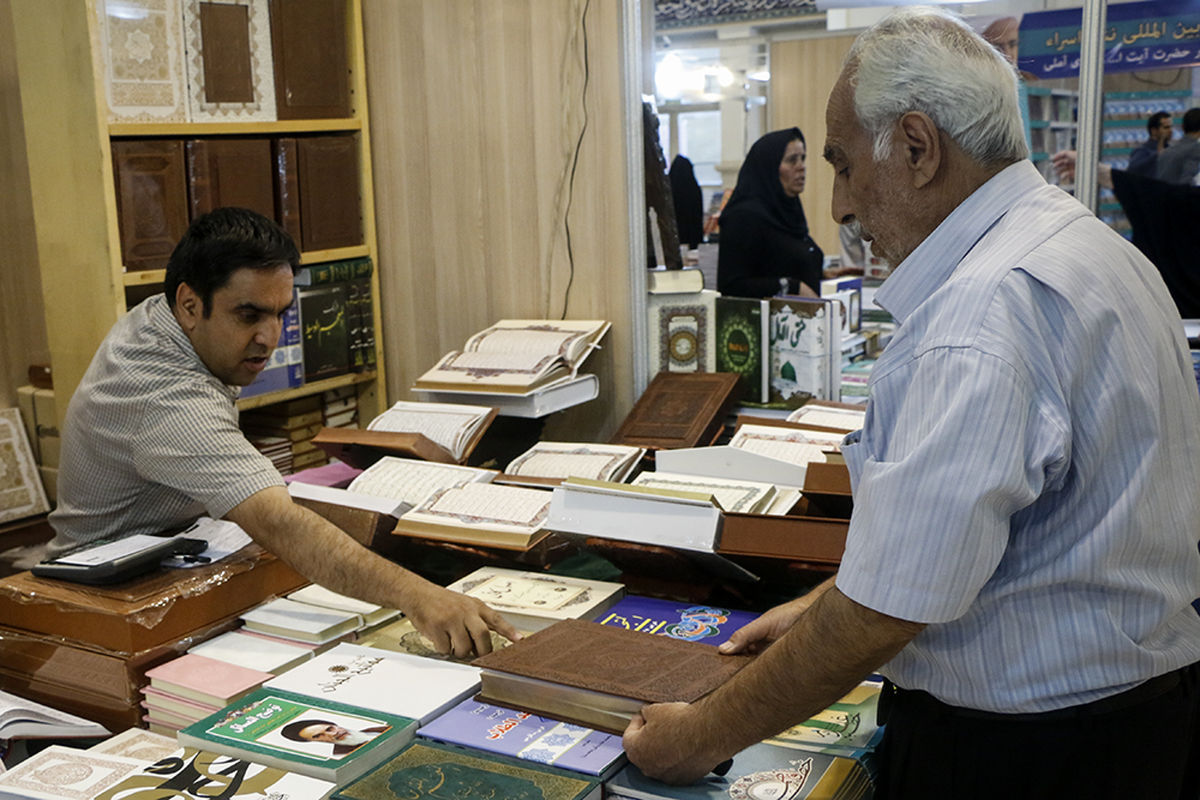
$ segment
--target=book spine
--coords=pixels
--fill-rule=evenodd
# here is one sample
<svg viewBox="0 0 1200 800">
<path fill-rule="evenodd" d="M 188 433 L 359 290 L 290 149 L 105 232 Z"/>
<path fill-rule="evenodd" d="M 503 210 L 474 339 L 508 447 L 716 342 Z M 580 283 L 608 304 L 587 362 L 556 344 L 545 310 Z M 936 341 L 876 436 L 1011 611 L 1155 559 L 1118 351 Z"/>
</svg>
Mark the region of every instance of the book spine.
<svg viewBox="0 0 1200 800">
<path fill-rule="evenodd" d="M 273 141 L 274 168 L 276 203 L 279 223 L 299 248 L 301 241 L 301 214 L 298 169 L 297 144 L 295 138 L 280 138 Z"/>
<path fill-rule="evenodd" d="M 214 171 L 208 141 L 201 139 L 186 141 L 186 153 L 188 184 L 188 195 L 190 214 L 192 219 L 211 211 L 216 207 L 215 202 L 216 191 Z"/>
</svg>

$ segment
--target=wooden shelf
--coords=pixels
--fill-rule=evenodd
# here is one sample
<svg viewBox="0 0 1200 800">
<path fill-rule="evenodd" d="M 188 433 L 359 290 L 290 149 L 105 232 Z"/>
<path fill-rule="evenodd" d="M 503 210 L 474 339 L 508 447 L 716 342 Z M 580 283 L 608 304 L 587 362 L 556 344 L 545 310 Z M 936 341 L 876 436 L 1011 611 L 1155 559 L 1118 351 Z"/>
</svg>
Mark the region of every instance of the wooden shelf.
<svg viewBox="0 0 1200 800">
<path fill-rule="evenodd" d="M 311 120 L 288 120 L 249 122 L 152 123 L 115 123 L 108 125 L 109 137 L 215 136 L 219 135 L 278 134 L 349 131 L 361 131 L 362 121 L 356 118 L 331 118 Z"/>
<path fill-rule="evenodd" d="M 241 399 L 237 400 L 237 407 L 243 411 L 270 405 L 292 399 L 321 393 L 346 386 L 370 382 L 377 379 L 377 372 L 350 373 L 308 383 L 294 388 Z"/>
<path fill-rule="evenodd" d="M 311 264 L 365 257 L 370 255 L 369 247 L 365 245 L 356 246 L 317 251 L 310 251 L 301 253 L 301 263 L 306 265 Z M 128 270 L 123 273 L 123 283 L 126 287 L 147 285 L 164 283 L 165 277 L 165 269 L 157 270 Z"/>
</svg>

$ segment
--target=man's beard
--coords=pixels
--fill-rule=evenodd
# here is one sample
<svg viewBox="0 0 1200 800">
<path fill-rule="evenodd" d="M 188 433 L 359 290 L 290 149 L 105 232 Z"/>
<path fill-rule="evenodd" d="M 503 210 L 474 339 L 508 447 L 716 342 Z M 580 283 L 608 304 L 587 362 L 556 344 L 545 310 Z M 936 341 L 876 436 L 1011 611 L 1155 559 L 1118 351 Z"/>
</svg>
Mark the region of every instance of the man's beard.
<svg viewBox="0 0 1200 800">
<path fill-rule="evenodd" d="M 356 746 L 361 745 L 369 741 L 374 737 L 370 734 L 364 733 L 360 731 L 350 731 L 336 741 L 339 746 Z"/>
</svg>

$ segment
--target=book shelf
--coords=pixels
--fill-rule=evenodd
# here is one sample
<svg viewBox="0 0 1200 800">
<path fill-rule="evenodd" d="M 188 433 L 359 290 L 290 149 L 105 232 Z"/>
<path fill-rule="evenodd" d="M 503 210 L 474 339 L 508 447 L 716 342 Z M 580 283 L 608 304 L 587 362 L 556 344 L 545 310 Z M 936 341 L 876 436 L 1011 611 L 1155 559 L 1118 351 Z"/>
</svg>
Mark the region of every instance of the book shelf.
<svg viewBox="0 0 1200 800">
<path fill-rule="evenodd" d="M 350 116 L 330 118 L 188 123 L 110 122 L 100 52 L 99 0 L 72 3 L 14 4 L 12 11 L 38 252 L 37 270 L 41 277 L 48 341 L 54 373 L 58 419 L 62 424 L 68 401 L 105 334 L 130 305 L 153 293 L 164 278 L 164 269 L 127 270 L 122 257 L 112 152 L 112 143 L 124 140 L 324 133 L 353 133 L 356 138 L 363 228 L 362 245 L 302 253 L 304 265 L 365 256 L 378 265 L 362 25 L 361 0 L 345 0 Z M 375 336 L 376 371 L 343 375 L 239 401 L 240 408 L 255 408 L 348 385 L 357 387 L 359 418 L 367 421 L 387 407 L 381 335 Z M 378 268 L 372 271 L 372 318 L 376 331 L 381 331 Z"/>
<path fill-rule="evenodd" d="M 1126 169 L 1133 150 L 1145 142 L 1148 136 L 1146 121 L 1154 112 L 1163 111 L 1170 113 L 1175 121 L 1175 140 L 1181 132 L 1180 116 L 1193 104 L 1190 89 L 1144 91 L 1109 92 L 1104 95 L 1100 162 L 1120 170 Z M 1097 214 L 1100 219 L 1126 238 L 1132 235 L 1131 226 L 1112 190 L 1101 186 Z"/>
<path fill-rule="evenodd" d="M 1058 88 L 1030 87 L 1027 90 L 1031 159 L 1049 183 L 1058 183 L 1050 157 L 1057 151 L 1075 148 L 1077 134 L 1078 92 Z"/>
</svg>

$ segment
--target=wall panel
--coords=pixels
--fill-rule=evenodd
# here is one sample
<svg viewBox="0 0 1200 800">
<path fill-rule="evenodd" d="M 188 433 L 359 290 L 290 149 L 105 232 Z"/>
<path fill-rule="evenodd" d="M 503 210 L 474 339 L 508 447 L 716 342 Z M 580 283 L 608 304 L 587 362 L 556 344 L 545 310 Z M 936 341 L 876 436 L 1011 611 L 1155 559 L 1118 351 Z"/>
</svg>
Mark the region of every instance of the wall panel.
<svg viewBox="0 0 1200 800">
<path fill-rule="evenodd" d="M 825 138 L 825 108 L 828 97 L 841 70 L 842 61 L 855 36 L 833 36 L 772 43 L 770 50 L 769 128 L 773 130 L 795 125 L 804 133 L 808 152 L 808 166 L 805 191 L 801 196 L 813 239 L 828 254 L 839 253 L 837 225 L 831 215 L 833 171 L 821 157 Z"/>
<path fill-rule="evenodd" d="M 469 334 L 503 318 L 604 318 L 614 323 L 602 349 L 584 367 L 600 375 L 602 398 L 550 421 L 546 436 L 605 438 L 631 405 L 626 189 L 624 159 L 619 4 L 556 0 L 364 0 L 364 19 L 378 233 L 383 325 L 390 399 L 410 399 L 412 382 L 442 354 L 461 345 Z"/>
</svg>

